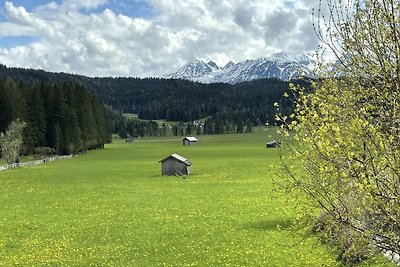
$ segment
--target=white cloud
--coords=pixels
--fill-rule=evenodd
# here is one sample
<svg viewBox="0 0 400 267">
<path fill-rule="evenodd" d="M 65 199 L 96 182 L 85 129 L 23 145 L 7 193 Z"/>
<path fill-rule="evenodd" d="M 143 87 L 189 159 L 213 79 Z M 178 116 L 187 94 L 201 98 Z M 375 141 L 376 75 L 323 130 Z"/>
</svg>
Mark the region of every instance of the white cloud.
<svg viewBox="0 0 400 267">
<path fill-rule="evenodd" d="M 86 1 L 78 0 L 64 0 L 62 4 L 61 5 L 61 9 L 66 10 L 78 10 L 83 8 L 84 9 L 89 9 L 96 8 L 100 6 L 105 4 L 108 1 L 106 0 L 84 0 Z"/>
<path fill-rule="evenodd" d="M 285 2 L 281 0 L 254 0 L 250 2 L 243 0 L 147 0 L 157 15 L 149 18 L 134 18 L 118 14 L 110 9 L 106 9 L 100 13 L 89 13 L 92 9 L 101 7 L 108 1 L 104 0 L 81 1 L 77 0 L 65 0 L 60 4 L 50 2 L 29 12 L 23 7 L 18 7 L 8 0 L 5 4 L 8 21 L 0 23 L 0 37 L 15 36 L 35 36 L 35 43 L 0 49 L 0 62 L 10 66 L 33 67 L 53 71 L 60 71 L 76 73 L 92 76 L 156 76 L 174 71 L 182 65 L 194 59 L 213 60 L 223 66 L 228 60 L 237 61 L 265 56 L 281 50 L 294 50 L 299 51 L 315 49 L 317 44 L 311 24 L 310 0 L 294 0 Z"/>
</svg>

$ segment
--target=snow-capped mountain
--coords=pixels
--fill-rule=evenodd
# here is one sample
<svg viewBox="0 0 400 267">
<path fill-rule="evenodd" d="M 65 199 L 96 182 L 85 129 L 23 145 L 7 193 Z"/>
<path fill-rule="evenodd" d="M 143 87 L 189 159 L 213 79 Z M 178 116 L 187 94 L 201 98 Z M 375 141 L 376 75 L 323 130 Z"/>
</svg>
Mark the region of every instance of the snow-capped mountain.
<svg viewBox="0 0 400 267">
<path fill-rule="evenodd" d="M 259 58 L 255 60 L 248 60 L 238 63 L 228 62 L 224 67 L 220 67 L 215 63 L 211 61 L 207 63 L 199 60 L 187 64 L 179 69 L 177 72 L 162 76 L 165 78 L 170 78 L 185 79 L 205 83 L 213 83 L 220 82 L 234 84 L 244 81 L 248 81 L 261 78 L 270 78 L 274 77 L 284 80 L 289 80 L 301 76 L 313 76 L 313 71 L 316 61 L 310 54 L 306 53 L 280 52 L 267 57 Z"/>
</svg>

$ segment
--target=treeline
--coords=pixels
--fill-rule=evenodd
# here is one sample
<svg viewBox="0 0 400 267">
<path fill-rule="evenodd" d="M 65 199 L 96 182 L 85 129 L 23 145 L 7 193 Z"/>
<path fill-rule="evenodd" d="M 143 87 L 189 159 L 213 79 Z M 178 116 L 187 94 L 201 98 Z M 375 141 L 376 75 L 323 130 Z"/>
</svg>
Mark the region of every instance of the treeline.
<svg viewBox="0 0 400 267">
<path fill-rule="evenodd" d="M 191 122 L 202 118 L 214 116 L 220 112 L 233 111 L 236 117 L 231 121 L 237 121 L 241 118 L 247 118 L 243 122 L 248 119 L 255 124 L 258 118 L 261 122 L 273 122 L 276 111 L 273 106 L 274 102 L 280 102 L 281 109 L 291 109 L 293 104 L 282 96 L 288 88 L 288 82 L 275 79 L 264 79 L 232 85 L 220 83 L 210 84 L 204 84 L 183 80 L 148 78 L 144 79 L 132 78 L 94 78 L 87 81 L 86 87 L 100 97 L 103 102 L 124 113 L 131 113 L 138 114 L 139 119 L 150 120 L 159 120 Z M 305 81 L 298 81 L 306 85 Z"/>
<path fill-rule="evenodd" d="M 158 123 L 154 121 L 145 121 L 137 119 L 128 119 L 121 116 L 118 120 L 114 121 L 114 133 L 117 133 L 121 138 L 125 138 L 129 136 L 135 137 L 148 136 L 173 136 L 196 135 L 207 134 L 204 130 L 203 124 L 199 124 L 195 122 L 190 122 L 186 123 L 182 122 L 174 123 Z"/>
<path fill-rule="evenodd" d="M 104 146 L 104 144 L 111 141 L 111 122 L 109 114 L 103 104 L 98 97 L 93 94 L 88 93 L 82 85 L 70 81 L 66 81 L 58 83 L 53 83 L 46 81 L 36 81 L 28 82 L 24 79 L 17 81 L 9 77 L 0 77 L 0 132 L 4 132 L 13 120 L 19 119 L 25 122 L 26 126 L 23 135 L 24 143 L 22 151 L 25 154 L 30 154 L 34 152 L 35 148 L 49 148 L 57 154 L 69 154 L 83 152 L 92 148 L 99 148 Z"/>
<path fill-rule="evenodd" d="M 106 87 L 102 88 L 89 86 L 88 88 L 94 88 L 103 100 L 122 112 L 138 114 L 138 118 L 145 121 L 130 120 L 122 118 L 116 125 L 115 132 L 129 133 L 134 136 L 153 135 L 161 136 L 166 135 L 213 134 L 250 132 L 254 126 L 264 125 L 266 123 L 274 125 L 276 110 L 274 103 L 279 102 L 280 111 L 284 114 L 290 114 L 293 108 L 291 99 L 283 96 L 288 88 L 288 82 L 275 79 L 262 79 L 235 85 L 223 84 L 201 84 L 188 81 L 178 80 L 144 79 L 134 79 L 129 85 L 124 83 L 129 80 L 119 78 L 115 79 L 103 78 L 103 82 L 99 83 Z M 180 121 L 186 123 L 158 124 L 152 120 Z M 304 86 L 309 86 L 306 80 L 293 81 Z M 206 120 L 202 124 L 194 123 L 200 119 Z M 115 86 L 113 82 L 120 85 L 120 87 Z"/>
<path fill-rule="evenodd" d="M 275 112 L 274 103 L 278 101 L 281 113 L 290 114 L 293 108 L 292 102 L 282 96 L 288 88 L 288 82 L 275 79 L 262 79 L 233 85 L 220 83 L 210 84 L 202 84 L 185 80 L 150 78 L 91 78 L 83 76 L 60 73 L 50 73 L 37 70 L 10 68 L 0 65 L 0 77 L 7 75 L 21 79 L 28 84 L 34 84 L 41 80 L 53 84 L 57 84 L 66 79 L 82 85 L 89 91 L 96 94 L 105 104 L 118 113 L 113 118 L 114 132 L 129 133 L 140 136 L 153 135 L 179 135 L 187 130 L 206 134 L 237 133 L 248 131 L 254 126 L 266 124 L 275 124 Z M 137 114 L 139 121 L 132 122 L 121 117 L 122 113 L 130 113 Z M 186 122 L 182 125 L 168 124 L 164 125 L 155 123 L 154 120 L 160 120 Z M 204 125 L 191 125 L 192 121 L 207 118 Z M 292 81 L 306 87 L 309 83 L 304 80 Z"/>
<path fill-rule="evenodd" d="M 122 138 L 127 134 L 134 136 L 143 136 L 152 135 L 161 136 L 166 135 L 215 134 L 250 132 L 254 126 L 264 125 L 266 123 L 274 125 L 276 110 L 274 103 L 279 102 L 280 111 L 284 114 L 290 114 L 293 108 L 291 99 L 283 96 L 288 88 L 288 82 L 275 79 L 264 79 L 232 85 L 228 84 L 202 84 L 184 80 L 146 79 L 124 78 L 96 78 L 88 81 L 87 87 L 98 95 L 106 103 L 122 113 L 132 113 L 137 114 L 140 121 L 136 120 L 131 121 L 123 118 L 116 123 L 115 132 L 122 133 Z M 179 121 L 184 123 L 158 124 L 153 120 Z M 304 80 L 292 81 L 307 88 L 308 82 Z M 206 120 L 203 124 L 193 123 L 200 119 Z"/>
</svg>

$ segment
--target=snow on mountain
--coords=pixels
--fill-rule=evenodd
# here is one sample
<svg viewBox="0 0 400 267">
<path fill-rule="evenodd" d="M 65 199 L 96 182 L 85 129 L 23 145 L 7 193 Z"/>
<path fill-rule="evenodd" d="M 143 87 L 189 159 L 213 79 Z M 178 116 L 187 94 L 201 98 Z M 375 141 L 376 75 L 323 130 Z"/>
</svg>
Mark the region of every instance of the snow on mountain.
<svg viewBox="0 0 400 267">
<path fill-rule="evenodd" d="M 280 52 L 267 57 L 260 58 L 253 60 L 248 60 L 237 63 L 230 61 L 223 68 L 211 61 L 207 63 L 199 60 L 187 64 L 179 69 L 177 72 L 165 75 L 162 77 L 167 78 L 185 79 L 205 83 L 215 83 L 220 82 L 234 84 L 244 81 L 248 81 L 261 78 L 276 78 L 284 80 L 289 80 L 301 76 L 313 76 L 313 69 L 316 62 L 311 55 L 306 53 Z"/>
<path fill-rule="evenodd" d="M 164 75 L 164 78 L 168 78 L 185 79 L 196 81 L 200 81 L 204 83 L 212 83 L 214 75 L 219 72 L 221 68 L 217 66 L 217 64 L 212 61 L 207 63 L 199 60 L 195 61 L 187 64 L 180 68 L 177 72 L 166 75 Z"/>
</svg>

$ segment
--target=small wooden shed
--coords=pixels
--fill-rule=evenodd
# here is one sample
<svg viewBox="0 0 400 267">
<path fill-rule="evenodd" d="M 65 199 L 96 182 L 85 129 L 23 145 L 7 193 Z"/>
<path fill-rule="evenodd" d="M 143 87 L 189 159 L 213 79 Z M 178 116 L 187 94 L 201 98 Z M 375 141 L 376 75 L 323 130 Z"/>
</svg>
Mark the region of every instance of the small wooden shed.
<svg viewBox="0 0 400 267">
<path fill-rule="evenodd" d="M 129 135 L 125 138 L 125 142 L 133 142 L 134 140 L 135 139 L 131 136 Z"/>
<path fill-rule="evenodd" d="M 182 144 L 185 145 L 191 145 L 196 144 L 198 143 L 198 139 L 196 137 L 190 136 L 188 136 L 183 139 L 182 140 Z"/>
<path fill-rule="evenodd" d="M 278 146 L 280 144 L 275 140 L 273 140 L 266 143 L 266 148 L 274 148 Z"/>
<path fill-rule="evenodd" d="M 191 169 L 192 164 L 189 160 L 177 154 L 172 154 L 167 157 L 159 161 L 162 165 L 161 170 L 161 172 L 163 176 L 170 175 L 189 175 L 192 171 L 192 167 Z"/>
</svg>

